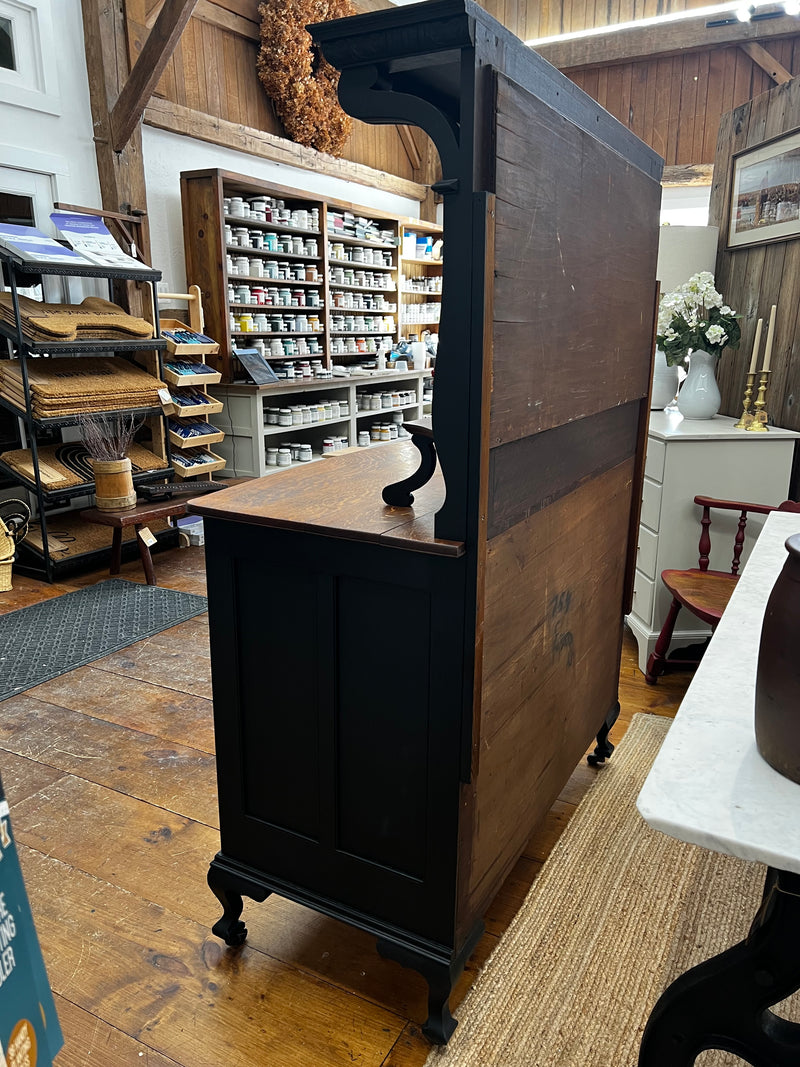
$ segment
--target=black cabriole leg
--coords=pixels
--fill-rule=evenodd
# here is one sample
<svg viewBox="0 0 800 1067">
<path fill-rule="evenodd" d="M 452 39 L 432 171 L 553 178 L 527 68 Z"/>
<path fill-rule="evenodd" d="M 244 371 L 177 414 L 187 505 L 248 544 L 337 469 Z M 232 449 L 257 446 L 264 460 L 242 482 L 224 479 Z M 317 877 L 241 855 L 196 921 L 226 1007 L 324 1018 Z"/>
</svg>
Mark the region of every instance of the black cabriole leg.
<svg viewBox="0 0 800 1067">
<path fill-rule="evenodd" d="M 450 959 L 433 957 L 422 952 L 386 938 L 378 938 L 377 949 L 380 955 L 417 971 L 425 978 L 429 988 L 428 1007 L 428 1017 L 422 1027 L 422 1032 L 433 1044 L 445 1045 L 458 1025 L 450 1012 L 449 1001 L 452 990 L 472 952 L 484 931 L 483 923 L 477 923 L 458 956 Z"/>
<path fill-rule="evenodd" d="M 211 863 L 207 877 L 208 885 L 223 907 L 223 916 L 212 926 L 212 933 L 221 939 L 230 947 L 240 947 L 246 940 L 247 930 L 244 922 L 240 918 L 243 908 L 243 893 L 261 902 L 270 894 L 267 890 L 255 889 L 252 883 L 245 879 L 238 879 L 228 871 L 217 866 L 216 860 Z"/>
<path fill-rule="evenodd" d="M 603 764 L 605 760 L 611 756 L 615 747 L 608 738 L 609 734 L 619 715 L 620 709 L 619 701 L 610 710 L 603 725 L 596 736 L 597 743 L 593 752 L 587 756 L 587 762 L 592 766 L 597 766 Z"/>
<path fill-rule="evenodd" d="M 691 1067 L 702 1050 L 719 1049 L 735 1054 L 754 1067 L 795 1067 L 800 1061 L 800 1025 L 786 1021 L 768 1010 L 800 988 L 800 954 L 796 951 L 800 934 L 800 875 L 769 868 L 762 903 L 746 940 L 688 971 L 671 984 L 656 1003 L 643 1034 L 638 1067 Z"/>
</svg>

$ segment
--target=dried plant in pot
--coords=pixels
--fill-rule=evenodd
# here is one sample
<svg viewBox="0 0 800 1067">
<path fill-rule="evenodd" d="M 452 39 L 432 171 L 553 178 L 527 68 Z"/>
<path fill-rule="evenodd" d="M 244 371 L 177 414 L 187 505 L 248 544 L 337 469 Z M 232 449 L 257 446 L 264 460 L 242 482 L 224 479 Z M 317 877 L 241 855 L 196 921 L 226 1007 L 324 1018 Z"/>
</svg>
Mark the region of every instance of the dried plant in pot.
<svg viewBox="0 0 800 1067">
<path fill-rule="evenodd" d="M 90 458 L 95 480 L 95 504 L 98 509 L 106 511 L 126 510 L 136 506 L 136 493 L 133 485 L 131 461 L 127 454 L 140 423 L 133 415 L 114 412 L 83 415 L 80 420 L 81 436 Z"/>
</svg>

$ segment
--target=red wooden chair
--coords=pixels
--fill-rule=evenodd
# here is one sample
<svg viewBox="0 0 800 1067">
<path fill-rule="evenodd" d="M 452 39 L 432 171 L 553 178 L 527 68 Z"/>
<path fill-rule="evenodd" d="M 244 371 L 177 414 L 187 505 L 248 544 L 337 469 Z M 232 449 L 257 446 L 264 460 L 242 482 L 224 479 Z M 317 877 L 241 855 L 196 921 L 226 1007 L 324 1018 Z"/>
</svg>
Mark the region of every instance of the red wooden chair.
<svg viewBox="0 0 800 1067">
<path fill-rule="evenodd" d="M 773 506 L 714 499 L 697 495 L 693 501 L 702 507 L 701 530 L 698 567 L 684 570 L 663 570 L 660 577 L 673 598 L 654 650 L 647 662 L 646 682 L 653 686 L 668 665 L 667 654 L 679 612 L 684 607 L 711 627 L 713 633 L 731 596 L 739 576 L 740 560 L 744 544 L 748 513 L 765 514 L 775 511 L 800 511 L 800 503 L 787 500 L 777 507 Z M 709 570 L 711 508 L 740 512 L 733 548 L 733 558 L 729 572 Z M 673 658 L 668 662 L 687 666 L 696 664 L 696 660 Z"/>
</svg>

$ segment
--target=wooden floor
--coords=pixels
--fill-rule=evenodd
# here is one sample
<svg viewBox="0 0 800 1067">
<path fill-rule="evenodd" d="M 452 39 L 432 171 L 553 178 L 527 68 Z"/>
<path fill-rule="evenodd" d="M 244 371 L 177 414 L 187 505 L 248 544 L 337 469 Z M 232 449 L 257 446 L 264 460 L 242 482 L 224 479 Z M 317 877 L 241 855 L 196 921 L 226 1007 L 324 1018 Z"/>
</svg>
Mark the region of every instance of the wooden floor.
<svg viewBox="0 0 800 1067">
<path fill-rule="evenodd" d="M 357 1064 L 367 1067 L 422 1067 L 430 1048 L 418 1029 L 426 1014 L 426 987 L 419 975 L 377 956 L 373 937 L 279 898 L 244 905 L 250 939 L 241 950 L 228 950 L 209 932 L 220 911 L 204 880 L 218 843 L 207 625 L 204 615 L 3 702 L 0 717 L 0 768 L 11 807 L 12 824 L 65 1038 L 57 1067 L 328 1067 Z M 579 766 L 485 917 L 487 930 L 452 999 L 457 1004 L 510 921 L 580 799 L 598 772 Z M 618 742 L 636 711 L 674 715 L 690 676 L 676 673 L 647 688 L 637 666 L 635 641 L 627 633 L 622 660 L 621 717 L 611 737 Z M 189 547 L 154 557 L 159 584 L 204 593 L 203 549 Z M 54 587 L 16 576 L 12 593 L 0 593 L 0 614 L 108 577 L 100 572 Z M 123 567 L 123 577 L 142 580 L 138 562 Z"/>
</svg>

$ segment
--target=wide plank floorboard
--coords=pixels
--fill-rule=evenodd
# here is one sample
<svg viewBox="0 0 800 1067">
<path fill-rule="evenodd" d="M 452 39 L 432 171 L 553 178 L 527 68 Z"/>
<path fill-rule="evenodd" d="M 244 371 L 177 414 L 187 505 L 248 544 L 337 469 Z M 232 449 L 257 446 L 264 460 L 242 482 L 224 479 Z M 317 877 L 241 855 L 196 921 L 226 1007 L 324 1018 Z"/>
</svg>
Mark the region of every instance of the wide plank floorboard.
<svg viewBox="0 0 800 1067">
<path fill-rule="evenodd" d="M 0 716 L 0 769 L 12 809 L 12 823 L 66 1041 L 56 1067 L 340 1067 L 422 1067 L 431 1048 L 419 1029 L 426 1015 L 427 987 L 420 975 L 381 958 L 370 935 L 276 896 L 244 905 L 249 938 L 243 949 L 229 950 L 209 931 L 221 909 L 204 881 L 208 865 L 219 845 L 207 619 L 204 614 L 5 701 Z M 450 1003 L 457 1006 L 519 907 L 587 789 L 602 770 L 580 764 L 530 842 L 485 916 L 487 930 L 457 985 Z M 624 635 L 620 689 L 621 713 L 611 738 L 617 744 L 638 710 L 673 716 L 691 675 L 667 674 L 651 689 L 638 669 L 635 640 Z M 154 559 L 158 584 L 203 595 L 205 589 L 203 549 L 193 548 L 160 553 Z M 51 586 L 15 575 L 13 591 L 0 595 L 0 614 L 106 579 L 104 571 Z M 122 566 L 122 578 L 143 580 L 137 561 Z"/>
</svg>

